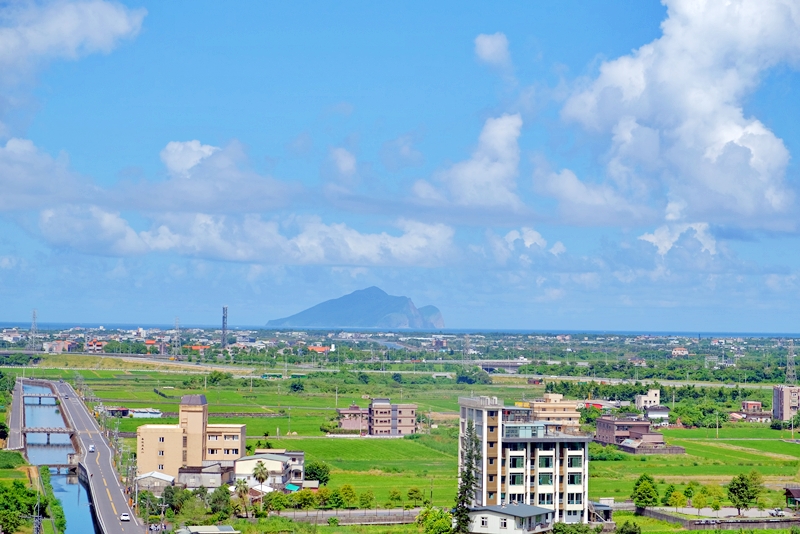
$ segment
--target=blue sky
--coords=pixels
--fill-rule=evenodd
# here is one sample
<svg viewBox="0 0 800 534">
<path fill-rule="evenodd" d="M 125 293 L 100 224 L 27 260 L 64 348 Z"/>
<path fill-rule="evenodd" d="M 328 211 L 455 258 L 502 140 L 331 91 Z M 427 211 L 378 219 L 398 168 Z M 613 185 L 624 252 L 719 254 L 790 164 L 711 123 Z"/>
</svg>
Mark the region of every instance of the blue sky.
<svg viewBox="0 0 800 534">
<path fill-rule="evenodd" d="M 797 172 L 800 44 L 800 2 L 784 0 L 740 0 L 731 3 L 639 0 L 629 2 L 377 3 L 153 2 L 23 2 L 0 7 L 0 321 L 24 321 L 35 307 L 42 322 L 120 322 L 217 324 L 223 303 L 233 324 L 256 325 L 369 285 L 441 308 L 448 327 L 570 330 L 799 331 Z"/>
</svg>

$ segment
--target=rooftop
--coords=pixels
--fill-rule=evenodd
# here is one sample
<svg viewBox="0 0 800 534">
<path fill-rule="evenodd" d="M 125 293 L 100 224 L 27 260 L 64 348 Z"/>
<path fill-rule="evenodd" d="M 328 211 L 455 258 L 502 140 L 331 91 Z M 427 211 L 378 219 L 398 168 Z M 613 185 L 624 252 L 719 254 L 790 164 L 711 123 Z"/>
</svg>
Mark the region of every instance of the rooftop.
<svg viewBox="0 0 800 534">
<path fill-rule="evenodd" d="M 185 395 L 181 397 L 181 405 L 208 405 L 206 398 L 204 394 L 200 394 L 198 395 Z"/>
</svg>

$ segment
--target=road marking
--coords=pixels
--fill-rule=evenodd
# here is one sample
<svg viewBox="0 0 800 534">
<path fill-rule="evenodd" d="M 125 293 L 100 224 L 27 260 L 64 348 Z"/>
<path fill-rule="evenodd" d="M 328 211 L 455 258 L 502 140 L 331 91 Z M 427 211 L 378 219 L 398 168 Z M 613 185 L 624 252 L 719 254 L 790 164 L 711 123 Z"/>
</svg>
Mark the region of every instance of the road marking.
<svg viewBox="0 0 800 534">
<path fill-rule="evenodd" d="M 108 486 L 105 478 L 103 478 L 104 486 L 106 486 L 107 489 L 108 487 Z"/>
<path fill-rule="evenodd" d="M 111 506 L 115 515 L 117 514 L 117 511 L 113 502 L 110 491 L 108 488 L 106 488 Z"/>
</svg>

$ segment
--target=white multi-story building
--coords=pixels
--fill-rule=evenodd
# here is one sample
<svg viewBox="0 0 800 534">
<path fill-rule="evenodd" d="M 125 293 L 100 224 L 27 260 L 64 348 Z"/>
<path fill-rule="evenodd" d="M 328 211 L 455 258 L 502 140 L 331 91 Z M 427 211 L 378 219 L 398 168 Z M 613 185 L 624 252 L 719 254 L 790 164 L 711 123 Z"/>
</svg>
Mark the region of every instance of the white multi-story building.
<svg viewBox="0 0 800 534">
<path fill-rule="evenodd" d="M 459 398 L 460 416 L 459 466 L 462 461 L 465 435 L 468 421 L 473 421 L 480 446 L 480 461 L 477 466 L 478 485 L 473 505 L 477 508 L 516 503 L 529 505 L 553 511 L 552 521 L 588 523 L 588 443 L 592 440 L 590 435 L 555 430 L 553 426 L 537 420 L 530 407 L 506 406 L 495 397 L 477 397 Z"/>
</svg>

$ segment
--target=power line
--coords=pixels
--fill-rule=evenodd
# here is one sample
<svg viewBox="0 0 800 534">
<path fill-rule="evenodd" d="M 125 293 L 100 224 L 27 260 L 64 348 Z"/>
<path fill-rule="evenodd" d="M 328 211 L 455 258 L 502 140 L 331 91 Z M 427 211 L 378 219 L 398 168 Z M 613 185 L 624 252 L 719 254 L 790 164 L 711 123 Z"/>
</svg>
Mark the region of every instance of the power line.
<svg viewBox="0 0 800 534">
<path fill-rule="evenodd" d="M 28 337 L 27 344 L 27 350 L 35 352 L 39 350 L 38 336 L 37 315 L 37 311 L 35 308 L 32 313 L 32 322 Z"/>
<path fill-rule="evenodd" d="M 173 355 L 176 359 L 180 356 L 181 352 L 180 328 L 179 323 L 179 319 L 176 315 L 175 321 L 174 336 L 172 340 L 172 351 Z"/>
</svg>

